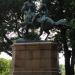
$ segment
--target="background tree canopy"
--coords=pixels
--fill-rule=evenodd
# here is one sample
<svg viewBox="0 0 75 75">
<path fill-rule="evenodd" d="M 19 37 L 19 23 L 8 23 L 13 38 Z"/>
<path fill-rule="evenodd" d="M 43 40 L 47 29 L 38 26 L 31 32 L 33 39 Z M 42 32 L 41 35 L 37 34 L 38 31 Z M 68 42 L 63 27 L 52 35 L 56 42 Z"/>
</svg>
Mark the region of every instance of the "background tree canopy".
<svg viewBox="0 0 75 75">
<path fill-rule="evenodd" d="M 0 39 L 4 46 L 6 46 L 3 44 L 7 43 L 9 43 L 4 41 L 5 38 L 6 40 L 7 41 L 6 34 L 9 32 L 15 31 L 14 32 L 18 31 L 18 21 L 21 20 L 22 22 L 22 16 L 21 9 L 24 2 L 28 0 L 0 0 L 0 4 L 1 2 L 0 7 Z M 73 19 L 75 15 L 75 10 L 74 12 L 75 6 L 75 1 L 73 0 L 61 0 L 63 1 L 59 0 L 43 0 L 43 1 L 47 6 L 49 12 L 49 16 L 54 20 L 56 21 L 63 18 L 67 19 L 70 23 L 68 24 L 74 27 L 74 23 L 73 22 L 75 21 Z M 1 51 L 4 50 L 2 45 L 1 43 L 1 48 L 3 49 L 0 49 Z M 70 24 L 71 22 L 72 24 Z"/>
<path fill-rule="evenodd" d="M 22 15 L 21 9 L 24 2 L 28 0 L 0 0 L 0 52 L 3 51 L 4 51 L 10 55 L 12 55 L 11 53 L 11 49 L 10 45 L 12 44 L 12 38 L 8 38 L 8 36 L 5 36 L 8 34 L 12 32 L 16 32 L 18 33 L 19 22 L 21 22 L 23 20 Z M 69 26 L 73 28 L 70 30 L 69 31 L 70 34 L 68 36 L 68 33 L 65 34 L 65 37 L 62 39 L 66 40 L 64 44 L 68 42 L 69 38 L 70 40 L 69 42 L 71 43 L 72 53 L 72 58 L 73 58 L 75 57 L 74 52 L 75 54 L 75 0 L 42 0 L 43 2 L 44 3 L 47 5 L 48 10 L 49 14 L 49 18 L 50 17 L 55 21 L 62 19 L 62 18 L 67 19 L 68 23 Z M 68 44 L 64 45 L 64 46 L 68 46 L 66 45 Z M 57 38 L 59 39 L 62 37 Z M 65 38 L 66 36 L 66 39 L 63 39 Z M 64 48 L 65 49 L 68 47 Z M 37 1 L 39 1 L 37 0 L 35 0 Z M 40 2 L 41 0 L 39 0 Z M 63 33 L 62 34 L 63 36 Z M 19 38 L 19 35 L 18 36 Z M 73 60 L 72 61 L 73 63 Z"/>
</svg>

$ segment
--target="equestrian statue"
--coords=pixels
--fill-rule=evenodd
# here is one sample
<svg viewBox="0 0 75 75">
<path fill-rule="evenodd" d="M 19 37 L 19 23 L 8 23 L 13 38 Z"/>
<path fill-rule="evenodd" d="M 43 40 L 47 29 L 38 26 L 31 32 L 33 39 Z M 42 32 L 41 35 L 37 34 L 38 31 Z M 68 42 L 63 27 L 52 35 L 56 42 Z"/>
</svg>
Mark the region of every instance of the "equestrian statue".
<svg viewBox="0 0 75 75">
<path fill-rule="evenodd" d="M 42 35 L 43 31 L 47 33 L 47 38 L 50 33 L 49 30 L 51 30 L 55 28 L 58 28 L 58 25 L 61 25 L 66 23 L 66 20 L 64 19 L 60 19 L 60 20 L 56 22 L 53 20 L 51 20 L 53 19 L 49 17 L 48 10 L 46 6 L 46 4 L 42 3 L 40 8 L 39 9 L 38 11 L 36 8 L 35 2 L 34 4 L 32 1 L 33 0 L 29 0 L 25 2 L 21 10 L 21 11 L 23 15 L 23 19 L 24 19 L 22 23 L 21 22 L 21 26 L 22 30 L 21 29 L 22 36 L 28 35 L 29 33 L 29 29 L 32 29 L 34 31 L 36 29 L 40 28 L 40 30 L 39 34 L 40 32 L 39 37 Z"/>
</svg>

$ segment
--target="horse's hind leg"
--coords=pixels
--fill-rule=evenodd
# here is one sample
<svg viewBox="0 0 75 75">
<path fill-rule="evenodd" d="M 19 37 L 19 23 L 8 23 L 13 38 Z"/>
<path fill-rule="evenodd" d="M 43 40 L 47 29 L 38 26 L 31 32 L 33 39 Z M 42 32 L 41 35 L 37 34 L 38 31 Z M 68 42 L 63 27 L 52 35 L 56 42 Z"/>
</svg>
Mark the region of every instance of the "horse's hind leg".
<svg viewBox="0 0 75 75">
<path fill-rule="evenodd" d="M 48 33 L 47 36 L 45 39 L 46 41 L 49 35 Z"/>
<path fill-rule="evenodd" d="M 47 33 L 47 37 L 45 39 L 46 41 L 50 33 L 49 31 L 44 31 Z"/>
<path fill-rule="evenodd" d="M 41 26 L 40 31 L 39 37 L 42 35 L 43 31 L 43 26 L 42 28 Z"/>
</svg>

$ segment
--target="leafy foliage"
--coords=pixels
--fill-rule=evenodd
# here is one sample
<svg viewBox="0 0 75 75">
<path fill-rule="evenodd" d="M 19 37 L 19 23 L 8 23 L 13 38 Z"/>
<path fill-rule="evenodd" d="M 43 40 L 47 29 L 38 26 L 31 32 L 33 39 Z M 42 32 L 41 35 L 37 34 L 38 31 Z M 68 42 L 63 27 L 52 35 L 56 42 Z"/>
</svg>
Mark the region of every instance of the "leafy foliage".
<svg viewBox="0 0 75 75">
<path fill-rule="evenodd" d="M 9 60 L 5 60 L 7 59 L 0 58 L 0 75 L 9 75 L 10 73 L 11 65 L 11 61 Z"/>
<path fill-rule="evenodd" d="M 19 24 L 18 26 L 19 20 L 22 21 L 22 15 L 21 10 L 23 3 L 27 0 L 0 0 L 0 4 L 1 2 L 0 7 L 0 37 L 2 42 L 4 42 L 5 37 L 3 36 L 5 35 L 9 32 L 15 31 L 14 32 L 18 31 Z M 54 19 L 56 21 L 62 18 L 64 18 L 71 19 L 74 12 L 75 11 L 73 11 L 75 7 L 74 4 L 74 0 L 65 0 L 67 1 L 63 0 L 62 1 L 60 0 L 43 0 L 45 4 L 46 2 L 47 6 L 47 9 L 48 7 L 50 17 Z"/>
<path fill-rule="evenodd" d="M 0 51 L 6 51 L 4 52 L 9 51 L 12 49 L 10 48 L 9 48 L 12 43 L 11 44 L 11 40 L 10 40 L 6 37 L 6 33 L 7 34 L 13 31 L 14 32 L 18 32 L 19 24 L 18 25 L 19 21 L 23 21 L 21 10 L 22 4 L 23 6 L 24 1 L 27 1 L 25 0 L 0 0 Z M 73 30 L 72 29 L 70 33 L 70 37 L 66 35 L 67 38 L 71 40 L 71 44 L 73 48 L 72 52 L 73 50 L 74 52 L 75 46 L 75 0 L 43 0 L 44 3 L 46 3 L 49 13 L 49 15 L 53 20 L 57 21 L 63 18 L 67 19 L 68 23 L 68 25 L 69 25 L 71 26 Z M 31 35 L 30 36 L 32 39 Z M 61 39 L 64 40 L 66 39 Z M 74 53 L 73 51 L 72 54 Z M 60 36 L 59 38 L 61 38 Z"/>
<path fill-rule="evenodd" d="M 60 65 L 60 69 L 61 75 L 65 75 L 65 66 L 64 65 Z"/>
</svg>

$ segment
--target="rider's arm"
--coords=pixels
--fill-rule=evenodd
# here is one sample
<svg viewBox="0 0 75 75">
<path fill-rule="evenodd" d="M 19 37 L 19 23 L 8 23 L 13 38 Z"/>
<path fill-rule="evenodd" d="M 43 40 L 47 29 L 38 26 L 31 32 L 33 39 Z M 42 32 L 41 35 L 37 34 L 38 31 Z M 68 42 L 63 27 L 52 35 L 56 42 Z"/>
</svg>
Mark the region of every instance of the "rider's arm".
<svg viewBox="0 0 75 75">
<path fill-rule="evenodd" d="M 21 12 L 24 12 L 26 10 L 27 6 L 27 2 L 26 1 L 22 7 Z"/>
</svg>

